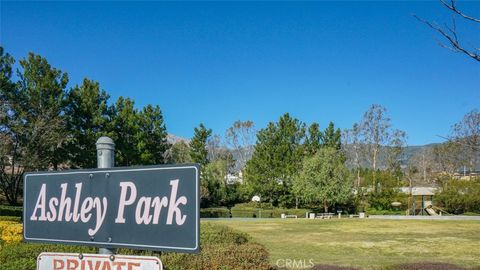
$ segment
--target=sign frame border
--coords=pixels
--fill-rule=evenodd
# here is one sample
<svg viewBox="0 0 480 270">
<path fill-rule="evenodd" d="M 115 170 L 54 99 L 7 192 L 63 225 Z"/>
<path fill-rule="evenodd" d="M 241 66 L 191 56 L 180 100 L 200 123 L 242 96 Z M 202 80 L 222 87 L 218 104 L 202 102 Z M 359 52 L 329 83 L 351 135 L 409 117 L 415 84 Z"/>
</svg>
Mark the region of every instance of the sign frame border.
<svg viewBox="0 0 480 270">
<path fill-rule="evenodd" d="M 28 176 L 51 175 L 61 175 L 76 174 L 80 173 L 85 174 L 102 172 L 135 171 L 169 170 L 188 169 L 195 169 L 195 179 L 196 193 L 195 212 L 196 216 L 195 229 L 196 238 L 194 247 L 178 247 L 158 246 L 136 244 L 120 243 L 98 242 L 72 240 L 58 239 L 50 239 L 27 237 L 27 228 L 25 221 L 27 217 L 27 212 L 23 208 L 23 239 L 27 242 L 36 242 L 60 244 L 93 246 L 103 248 L 128 248 L 142 250 L 150 250 L 176 252 L 191 253 L 198 253 L 200 249 L 200 164 L 190 163 L 189 164 L 173 165 L 134 166 L 91 169 L 79 169 L 60 171 L 25 172 L 23 178 L 23 201 L 26 202 L 27 180 Z"/>
</svg>

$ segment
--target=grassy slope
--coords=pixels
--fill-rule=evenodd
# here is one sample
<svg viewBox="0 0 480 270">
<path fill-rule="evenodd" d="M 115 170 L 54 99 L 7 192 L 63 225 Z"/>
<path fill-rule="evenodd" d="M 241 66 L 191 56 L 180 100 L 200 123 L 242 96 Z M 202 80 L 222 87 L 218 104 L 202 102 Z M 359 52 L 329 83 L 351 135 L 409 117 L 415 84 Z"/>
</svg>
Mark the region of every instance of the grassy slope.
<svg viewBox="0 0 480 270">
<path fill-rule="evenodd" d="M 480 266 L 480 221 L 431 221 L 409 220 L 350 220 L 346 219 L 338 220 L 287 220 L 273 219 L 271 220 L 257 220 L 251 221 L 229 220 L 211 221 L 217 223 L 222 223 L 251 235 L 255 241 L 265 245 L 269 251 L 272 265 L 279 259 L 314 260 L 315 263 L 363 267 L 365 269 L 378 268 L 395 264 L 417 262 L 444 262 L 467 266 Z"/>
</svg>

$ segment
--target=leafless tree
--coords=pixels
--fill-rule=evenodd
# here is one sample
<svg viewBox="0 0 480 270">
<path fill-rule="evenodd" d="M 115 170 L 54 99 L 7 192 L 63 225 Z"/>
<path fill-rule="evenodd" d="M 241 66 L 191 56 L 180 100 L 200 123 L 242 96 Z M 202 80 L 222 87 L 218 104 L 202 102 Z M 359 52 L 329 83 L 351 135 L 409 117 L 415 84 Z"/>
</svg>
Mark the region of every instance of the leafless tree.
<svg viewBox="0 0 480 270">
<path fill-rule="evenodd" d="M 221 143 L 222 145 L 221 138 L 219 135 L 215 134 L 210 138 L 209 139 L 207 142 L 208 155 L 207 156 L 209 161 L 213 161 L 217 160 L 219 156 L 222 149 L 221 148 Z"/>
<path fill-rule="evenodd" d="M 377 104 L 373 104 L 369 109 L 364 115 L 361 123 L 362 133 L 366 145 L 367 151 L 367 158 L 370 163 L 372 169 L 375 171 L 377 168 L 380 151 L 382 146 L 389 144 L 389 131 L 391 127 L 390 118 L 386 114 L 386 108 Z"/>
<path fill-rule="evenodd" d="M 355 123 L 351 129 L 346 129 L 343 134 L 344 140 L 343 146 L 348 148 L 345 149 L 347 158 L 347 162 L 348 160 L 356 171 L 357 176 L 356 185 L 359 188 L 361 183 L 360 172 L 360 168 L 361 166 L 360 161 L 362 152 L 361 151 L 362 144 L 361 143 L 361 129 L 359 124 Z"/>
<path fill-rule="evenodd" d="M 398 129 L 393 129 L 395 130 L 387 131 L 388 140 L 388 144 L 386 148 L 387 168 L 392 171 L 400 170 L 401 165 L 401 161 L 404 149 L 406 146 L 406 132 Z"/>
<path fill-rule="evenodd" d="M 475 169 L 479 162 L 480 150 L 480 113 L 478 109 L 474 109 L 466 114 L 460 122 L 456 123 L 453 127 L 453 135 L 452 140 L 458 144 L 459 144 L 462 149 L 463 155 L 465 158 L 465 165 L 469 167 L 470 170 L 475 170 Z"/>
<path fill-rule="evenodd" d="M 435 164 L 438 168 L 439 171 L 447 174 L 451 176 L 454 174 L 457 169 L 461 166 L 462 162 L 460 157 L 461 153 L 460 145 L 451 140 L 449 140 L 441 144 L 435 145 L 432 151 Z"/>
<path fill-rule="evenodd" d="M 391 120 L 387 115 L 387 111 L 385 107 L 377 104 L 373 104 L 364 115 L 362 120 L 359 125 L 361 132 L 361 139 L 364 146 L 365 156 L 369 163 L 372 170 L 375 171 L 378 169 L 378 162 L 382 148 L 387 149 L 387 159 L 388 165 L 393 166 L 399 163 L 399 159 L 402 154 L 405 144 L 406 133 L 400 130 L 392 128 Z M 373 178 L 375 190 L 377 185 L 375 174 Z"/>
<path fill-rule="evenodd" d="M 456 16 L 471 23 L 480 25 L 480 19 L 474 17 L 465 13 L 459 9 L 455 0 L 451 0 L 448 2 L 445 0 L 440 0 L 441 4 L 453 13 L 452 17 L 452 21 L 451 25 L 445 24 L 443 27 L 436 23 L 431 21 L 426 20 L 416 15 L 413 15 L 416 19 L 433 29 L 441 35 L 448 42 L 444 42 L 438 41 L 439 45 L 452 51 L 462 53 L 477 61 L 480 61 L 480 47 L 475 47 L 467 48 L 464 41 L 460 41 L 459 32 L 457 29 Z"/>
<path fill-rule="evenodd" d="M 253 153 L 253 146 L 255 142 L 255 137 L 256 133 L 254 123 L 251 121 L 241 121 L 239 120 L 234 122 L 232 126 L 226 131 L 225 137 L 227 146 L 234 150 L 238 155 L 237 161 L 240 165 L 238 167 L 242 169 L 246 163 Z"/>
<path fill-rule="evenodd" d="M 432 179 L 430 176 L 434 169 L 435 164 L 433 152 L 432 148 L 424 147 L 417 152 L 416 152 L 414 156 L 409 160 L 409 165 L 417 169 L 417 178 L 423 183 L 430 183 Z"/>
</svg>

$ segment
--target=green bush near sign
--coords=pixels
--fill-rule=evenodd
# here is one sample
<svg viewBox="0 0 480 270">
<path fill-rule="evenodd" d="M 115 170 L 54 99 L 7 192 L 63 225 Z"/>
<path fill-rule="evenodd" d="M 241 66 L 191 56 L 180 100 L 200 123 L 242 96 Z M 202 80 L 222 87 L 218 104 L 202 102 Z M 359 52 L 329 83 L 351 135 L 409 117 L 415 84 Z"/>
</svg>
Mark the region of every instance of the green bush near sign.
<svg viewBox="0 0 480 270">
<path fill-rule="evenodd" d="M 192 270 L 197 269 L 201 270 L 214 269 L 232 269 L 245 270 L 252 269 L 265 270 L 270 269 L 268 253 L 262 245 L 251 242 L 250 237 L 245 233 L 239 232 L 226 226 L 202 222 L 200 238 L 201 246 L 201 254 L 162 253 L 160 257 L 166 269 L 173 270 Z M 0 243 L 0 270 L 32 270 L 36 269 L 36 258 L 42 252 L 97 253 L 96 249 L 91 247 L 61 245 L 21 243 L 10 244 Z M 127 249 L 117 249 L 118 254 L 156 256 L 160 253 L 150 251 L 142 251 Z"/>
<path fill-rule="evenodd" d="M 231 216 L 230 210 L 227 208 L 204 208 L 200 209 L 200 217 L 203 218 L 230 218 Z"/>
<path fill-rule="evenodd" d="M 0 205 L 0 216 L 12 216 L 21 217 L 23 213 L 23 207 L 19 206 L 14 206 Z"/>
</svg>

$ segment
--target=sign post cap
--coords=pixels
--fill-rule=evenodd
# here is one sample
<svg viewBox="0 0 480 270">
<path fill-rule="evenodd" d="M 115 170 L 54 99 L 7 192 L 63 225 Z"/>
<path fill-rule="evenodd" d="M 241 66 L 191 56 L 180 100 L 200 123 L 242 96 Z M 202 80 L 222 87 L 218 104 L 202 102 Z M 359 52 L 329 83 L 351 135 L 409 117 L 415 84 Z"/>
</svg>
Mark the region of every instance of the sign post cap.
<svg viewBox="0 0 480 270">
<path fill-rule="evenodd" d="M 97 150 L 114 150 L 115 148 L 115 144 L 111 138 L 104 136 L 102 136 L 97 140 L 96 145 Z"/>
</svg>

